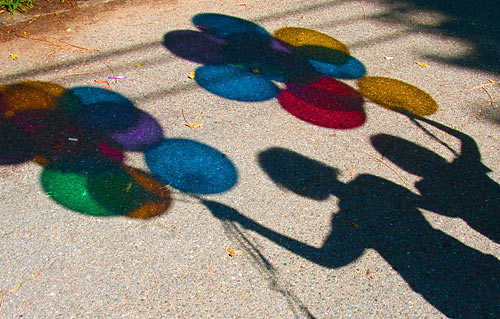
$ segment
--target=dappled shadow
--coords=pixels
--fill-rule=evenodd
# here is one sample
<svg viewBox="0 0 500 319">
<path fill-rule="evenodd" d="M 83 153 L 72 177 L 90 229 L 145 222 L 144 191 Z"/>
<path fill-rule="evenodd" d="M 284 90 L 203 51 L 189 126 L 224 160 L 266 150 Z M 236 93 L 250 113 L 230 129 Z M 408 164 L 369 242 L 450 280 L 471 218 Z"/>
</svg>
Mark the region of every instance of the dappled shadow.
<svg viewBox="0 0 500 319">
<path fill-rule="evenodd" d="M 432 54 L 432 58 L 446 63 L 493 72 L 500 72 L 500 31 L 500 2 L 496 0 L 479 1 L 475 0 L 444 0 L 440 1 L 428 0 L 381 0 L 392 5 L 392 9 L 380 17 L 388 21 L 407 24 L 421 31 L 446 36 L 464 41 L 472 47 L 465 55 L 454 57 L 444 57 Z M 434 12 L 444 15 L 445 19 L 437 23 L 418 25 L 411 19 L 411 15 L 420 12 Z"/>
</svg>

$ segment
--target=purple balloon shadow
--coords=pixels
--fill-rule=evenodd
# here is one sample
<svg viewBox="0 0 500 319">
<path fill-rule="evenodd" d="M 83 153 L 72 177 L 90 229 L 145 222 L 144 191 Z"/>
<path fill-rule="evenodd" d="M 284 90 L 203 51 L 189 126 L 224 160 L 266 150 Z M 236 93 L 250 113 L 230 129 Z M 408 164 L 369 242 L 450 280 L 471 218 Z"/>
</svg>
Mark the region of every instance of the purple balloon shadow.
<svg viewBox="0 0 500 319">
<path fill-rule="evenodd" d="M 163 132 L 161 127 L 153 117 L 146 113 L 139 110 L 139 114 L 135 125 L 129 127 L 125 130 L 109 134 L 112 140 L 118 144 L 119 149 L 129 151 L 142 151 L 151 145 L 159 141 L 163 138 Z"/>
<path fill-rule="evenodd" d="M 228 62 L 224 52 L 228 42 L 215 36 L 202 32 L 190 30 L 178 30 L 169 32 L 164 37 L 164 46 L 174 54 L 184 59 L 203 64 L 224 64 Z"/>
</svg>

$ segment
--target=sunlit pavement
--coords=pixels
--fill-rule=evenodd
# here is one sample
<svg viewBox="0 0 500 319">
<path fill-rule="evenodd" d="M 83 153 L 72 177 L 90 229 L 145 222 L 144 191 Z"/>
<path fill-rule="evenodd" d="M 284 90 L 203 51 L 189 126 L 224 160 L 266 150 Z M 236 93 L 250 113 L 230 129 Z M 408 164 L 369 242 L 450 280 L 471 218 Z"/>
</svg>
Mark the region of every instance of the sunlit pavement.
<svg viewBox="0 0 500 319">
<path fill-rule="evenodd" d="M 491 33 L 476 37 L 451 29 L 458 23 L 479 23 L 481 18 L 472 7 L 467 21 L 458 9 L 447 11 L 439 6 L 415 6 L 416 1 L 166 1 L 112 1 L 63 20 L 48 32 L 31 32 L 29 24 L 14 40 L 0 44 L 0 310 L 0 317 L 55 318 L 496 318 L 500 312 L 499 211 L 500 77 L 485 43 L 494 43 L 498 23 L 490 22 Z"/>
</svg>

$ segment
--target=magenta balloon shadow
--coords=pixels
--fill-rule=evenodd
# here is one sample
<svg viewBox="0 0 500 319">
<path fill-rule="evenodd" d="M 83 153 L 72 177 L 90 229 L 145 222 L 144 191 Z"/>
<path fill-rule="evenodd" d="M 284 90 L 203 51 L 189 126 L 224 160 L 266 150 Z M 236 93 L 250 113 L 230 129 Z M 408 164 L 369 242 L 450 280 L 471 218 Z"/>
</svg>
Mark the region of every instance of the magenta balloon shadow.
<svg viewBox="0 0 500 319">
<path fill-rule="evenodd" d="M 366 120 L 366 115 L 363 108 L 364 101 L 361 95 L 353 88 L 337 80 L 327 77 L 322 77 L 319 81 L 305 85 L 287 84 L 287 89 L 280 92 L 277 98 L 284 109 L 296 117 L 302 120 L 321 127 L 336 129 L 352 129 L 363 125 Z"/>
</svg>

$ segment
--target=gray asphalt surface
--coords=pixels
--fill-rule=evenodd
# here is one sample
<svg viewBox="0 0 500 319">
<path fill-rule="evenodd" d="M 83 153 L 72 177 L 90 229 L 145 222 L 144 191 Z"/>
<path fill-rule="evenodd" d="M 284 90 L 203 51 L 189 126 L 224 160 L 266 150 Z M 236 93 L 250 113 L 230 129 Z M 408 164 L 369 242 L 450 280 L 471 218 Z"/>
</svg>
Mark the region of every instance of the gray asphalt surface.
<svg viewBox="0 0 500 319">
<path fill-rule="evenodd" d="M 477 85 L 500 80 L 498 74 L 482 69 L 461 67 L 448 61 L 474 51 L 472 42 L 425 31 L 448 21 L 445 15 L 423 10 L 400 11 L 389 2 L 272 0 L 266 1 L 166 1 L 160 0 L 91 6 L 80 18 L 70 19 L 55 31 L 31 36 L 51 42 L 20 38 L 0 44 L 0 84 L 6 85 L 26 80 L 48 81 L 69 88 L 84 86 L 107 88 L 105 83 L 95 83 L 112 75 L 124 75 L 128 78 L 110 82 L 111 90 L 121 94 L 159 123 L 166 138 L 183 138 L 206 144 L 224 154 L 238 171 L 235 186 L 216 194 L 193 196 L 169 186 L 173 200 L 167 211 L 159 217 L 144 220 L 118 216 L 97 217 L 79 213 L 52 199 L 43 188 L 42 166 L 32 161 L 0 167 L 0 318 L 446 318 L 499 318 L 499 276 L 498 209 L 500 173 L 500 108 L 490 105 L 488 94 Z M 433 123 L 416 124 L 403 115 L 369 102 L 363 104 L 367 122 L 354 129 L 328 129 L 300 120 L 283 109 L 276 98 L 258 102 L 242 102 L 220 97 L 200 87 L 188 74 L 201 65 L 176 56 L 162 44 L 165 33 L 176 30 L 196 30 L 190 19 L 202 12 L 222 13 L 251 21 L 271 32 L 287 25 L 321 31 L 342 42 L 366 68 L 367 75 L 389 77 L 412 84 L 431 95 L 440 108 L 428 118 L 453 129 L 446 132 Z M 150 172 L 143 152 L 126 152 L 126 165 Z M 69 43 L 97 51 L 76 52 L 58 47 L 53 43 Z M 485 211 L 492 223 L 470 221 Z M 500 96 L 498 85 L 487 86 L 492 99 Z M 481 155 L 466 155 L 464 144 Z M 185 123 L 203 122 L 202 126 L 188 127 Z M 355 80 L 342 81 L 356 89 Z M 391 151 L 388 142 L 399 145 Z M 230 257 L 227 246 L 236 253 Z"/>
</svg>

